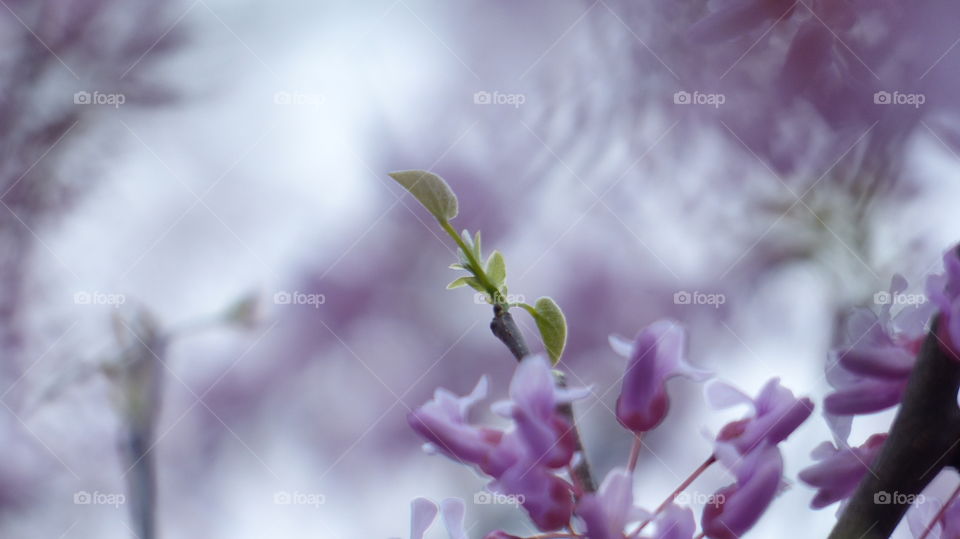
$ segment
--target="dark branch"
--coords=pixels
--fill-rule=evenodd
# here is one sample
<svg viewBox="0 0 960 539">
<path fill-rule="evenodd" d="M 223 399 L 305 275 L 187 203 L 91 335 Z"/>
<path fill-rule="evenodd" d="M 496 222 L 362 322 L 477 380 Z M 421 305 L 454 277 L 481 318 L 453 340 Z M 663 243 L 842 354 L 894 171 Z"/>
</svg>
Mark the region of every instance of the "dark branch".
<svg viewBox="0 0 960 539">
<path fill-rule="evenodd" d="M 936 333 L 933 329 L 925 340 L 904 394 L 902 404 L 871 473 L 864 478 L 839 519 L 829 539 L 877 539 L 889 537 L 897 526 L 915 496 L 921 493 L 943 468 L 960 464 L 960 412 L 957 402 L 957 396 L 960 385 L 960 363 L 942 350 Z"/>
<path fill-rule="evenodd" d="M 491 330 L 496 337 L 503 342 L 518 361 L 531 353 L 517 325 L 509 311 L 497 303 L 494 307 L 494 317 L 490 325 Z M 578 463 L 573 468 L 574 479 L 587 493 L 596 491 L 596 485 L 591 473 L 589 463 L 582 445 L 580 434 L 575 422 L 572 405 L 568 403 L 559 406 L 558 410 L 572 425 L 576 451 L 581 455 Z M 557 386 L 566 387 L 566 380 L 561 374 L 557 379 Z"/>
</svg>

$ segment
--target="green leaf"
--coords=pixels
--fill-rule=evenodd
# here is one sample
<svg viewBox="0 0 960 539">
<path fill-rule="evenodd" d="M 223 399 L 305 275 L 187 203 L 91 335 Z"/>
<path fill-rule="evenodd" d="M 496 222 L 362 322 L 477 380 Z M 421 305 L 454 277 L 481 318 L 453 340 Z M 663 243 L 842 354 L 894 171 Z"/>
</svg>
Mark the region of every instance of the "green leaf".
<svg viewBox="0 0 960 539">
<path fill-rule="evenodd" d="M 470 266 L 471 266 L 468 258 L 463 250 L 458 247 L 457 251 L 459 263 L 465 270 L 469 271 L 473 271 Z"/>
<path fill-rule="evenodd" d="M 478 260 L 482 260 L 481 249 L 481 235 L 480 230 L 476 230 L 478 231 L 475 233 L 473 245 L 474 245 L 474 253 Z"/>
<path fill-rule="evenodd" d="M 458 263 L 455 263 L 448 266 L 450 269 L 457 270 L 465 270 L 468 268 L 465 268 L 462 264 Z"/>
<path fill-rule="evenodd" d="M 391 172 L 389 175 L 406 189 L 429 211 L 440 221 L 449 221 L 458 215 L 458 199 L 448 184 L 440 177 L 427 171 L 417 170 Z"/>
<path fill-rule="evenodd" d="M 446 288 L 450 290 L 466 286 L 469 286 L 477 290 L 480 290 L 480 284 L 474 277 L 470 276 L 464 276 L 466 277 L 461 277 L 448 284 Z"/>
<path fill-rule="evenodd" d="M 540 297 L 535 304 L 535 320 L 545 347 L 554 365 L 558 363 L 566 345 L 567 329 L 566 320 L 561 310 L 554 300 L 548 297 Z"/>
<path fill-rule="evenodd" d="M 502 289 L 506 279 L 506 272 L 505 261 L 502 255 L 499 251 L 495 250 L 491 254 L 486 263 L 485 272 L 491 281 L 498 290 Z"/>
</svg>

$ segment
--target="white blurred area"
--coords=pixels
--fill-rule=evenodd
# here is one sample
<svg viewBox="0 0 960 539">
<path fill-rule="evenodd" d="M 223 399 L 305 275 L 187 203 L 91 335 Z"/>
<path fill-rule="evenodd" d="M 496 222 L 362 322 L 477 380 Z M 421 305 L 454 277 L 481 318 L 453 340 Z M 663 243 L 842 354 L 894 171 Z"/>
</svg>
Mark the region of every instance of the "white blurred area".
<svg viewBox="0 0 960 539">
<path fill-rule="evenodd" d="M 827 391 L 822 364 L 837 306 L 860 302 L 886 287 L 893 272 L 905 272 L 919 292 L 923 274 L 937 267 L 938 250 L 960 238 L 960 221 L 949 207 L 960 191 L 943 177 L 957 172 L 956 159 L 934 143 L 919 142 L 916 151 L 920 184 L 936 182 L 938 193 L 882 208 L 867 257 L 846 245 L 842 223 L 812 231 L 804 220 L 742 219 L 748 234 L 738 238 L 715 225 L 739 220 L 735 192 L 720 191 L 696 204 L 725 150 L 710 140 L 681 159 L 633 168 L 637 146 L 616 140 L 616 134 L 654 140 L 666 121 L 650 113 L 646 125 L 610 124 L 611 143 L 595 154 L 550 132 L 580 127 L 563 106 L 563 96 L 581 89 L 589 110 L 592 87 L 573 87 L 595 67 L 590 56 L 596 27 L 579 21 L 582 5 L 539 2 L 529 5 L 398 1 L 342 2 L 243 2 L 204 0 L 182 6 L 189 41 L 163 65 L 182 92 L 179 102 L 161 108 L 108 111 L 79 129 L 68 159 L 94 160 L 103 180 L 54 226 L 38 231 L 28 284 L 36 306 L 27 312 L 34 365 L 19 383 L 40 385 L 70 361 L 86 361 L 111 347 L 110 306 L 77 305 L 71 299 L 77 291 L 123 294 L 131 304 L 145 305 L 170 327 L 211 316 L 253 290 L 265 298 L 266 320 L 254 331 L 213 330 L 171 347 L 165 406 L 160 420 L 160 524 L 162 537 L 307 538 L 406 537 L 410 498 L 471 497 L 484 484 L 468 471 L 437 457 L 391 458 L 394 447 L 369 444 L 370 430 L 405 428 L 406 385 L 419 379 L 383 357 L 422 353 L 424 369 L 450 346 L 452 356 L 472 346 L 500 352 L 486 328 L 486 311 L 436 282 L 411 309 L 429 308 L 448 317 L 452 330 L 425 339 L 373 317 L 366 329 L 334 337 L 322 325 L 306 329 L 335 343 L 329 356 L 306 358 L 293 383 L 275 388 L 253 419 L 221 419 L 195 399 L 223 372 L 254 387 L 270 368 L 271 353 L 302 328 L 271 301 L 274 292 L 301 287 L 304 268 L 332 273 L 345 268 L 374 280 L 389 279 L 357 254 L 379 245 L 380 227 L 409 226 L 421 243 L 392 257 L 438 256 L 443 249 L 409 198 L 394 204 L 399 193 L 384 174 L 391 169 L 430 168 L 451 159 L 480 176 L 501 172 L 500 157 L 529 165 L 514 178 L 492 178 L 506 191 L 540 174 L 532 207 L 505 210 L 524 217 L 496 246 L 507 254 L 512 291 L 548 296 L 586 274 L 625 276 L 631 299 L 644 298 L 643 289 L 692 290 L 737 269 L 738 255 L 768 232 L 815 254 L 762 276 L 730 301 L 723 318 L 708 308 L 690 315 L 692 360 L 753 394 L 772 376 L 820 404 Z M 5 518 L 10 537 L 131 537 L 124 508 L 75 506 L 68 497 L 79 489 L 115 492 L 123 488 L 112 439 L 116 430 L 102 380 L 94 379 L 24 419 L 38 454 L 52 468 L 54 500 L 31 512 Z M 675 411 L 642 456 L 636 494 L 644 507 L 655 506 L 711 449 L 701 430 L 716 431 L 730 415 L 707 410 L 693 384 L 674 382 Z M 819 411 L 783 446 L 791 485 L 749 536 L 782 537 L 784 524 L 802 522 L 805 537 L 824 537 L 834 522 L 834 508 L 810 511 L 811 489 L 794 481 L 814 446 L 831 437 Z M 628 318 L 646 307 L 635 304 L 589 315 L 607 330 L 582 343 L 572 377 L 605 392 L 621 366 L 605 345 L 607 333 L 633 334 L 648 317 Z M 586 443 L 599 475 L 628 456 L 628 435 L 611 443 L 615 389 L 583 407 Z M 471 538 L 500 525 L 522 534 L 509 508 L 468 505 L 468 523 L 479 522 Z M 519 112 L 472 105 L 473 91 L 526 91 L 531 97 Z M 211 460 L 187 453 L 209 449 L 193 436 L 207 427 L 226 431 Z M 857 443 L 888 425 L 890 413 L 857 421 L 851 441 Z M 318 506 L 274 504 L 277 492 L 323 494 Z M 710 473 L 694 486 L 706 493 L 726 483 L 722 473 Z M 455 392 L 467 392 L 471 383 L 459 376 L 446 385 Z M 757 182 L 773 181 L 759 165 L 748 169 Z M 502 383 L 509 377 L 509 365 L 496 365 L 494 377 Z M 625 177 L 599 205 L 592 198 Z M 503 386 L 493 390 L 492 401 L 506 395 Z M 903 252 L 923 253 L 904 264 Z M 210 481 L 192 486 L 191 473 Z M 84 464 L 95 453 L 97 470 Z M 702 184 L 679 181 L 702 175 Z M 909 251 L 919 236 L 924 248 Z M 444 537 L 438 525 L 428 537 Z"/>
</svg>

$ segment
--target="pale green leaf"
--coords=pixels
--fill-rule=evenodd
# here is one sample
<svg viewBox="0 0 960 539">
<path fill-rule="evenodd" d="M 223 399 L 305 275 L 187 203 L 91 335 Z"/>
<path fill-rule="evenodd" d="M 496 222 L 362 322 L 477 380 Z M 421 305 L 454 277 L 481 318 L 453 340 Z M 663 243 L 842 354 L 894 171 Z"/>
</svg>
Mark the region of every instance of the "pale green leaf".
<svg viewBox="0 0 960 539">
<path fill-rule="evenodd" d="M 449 290 L 458 288 L 466 286 L 470 286 L 475 289 L 479 284 L 474 277 L 470 276 L 464 276 L 466 277 L 461 277 L 448 284 L 446 288 Z"/>
<path fill-rule="evenodd" d="M 558 362 L 564 350 L 566 344 L 567 330 L 566 320 L 561 310 L 554 300 L 548 297 L 540 297 L 535 304 L 535 320 L 547 352 L 554 365 Z"/>
<path fill-rule="evenodd" d="M 429 211 L 440 221 L 449 221 L 458 215 L 458 200 L 449 185 L 440 177 L 427 171 L 417 170 L 391 172 L 389 175 L 406 189 Z"/>
<path fill-rule="evenodd" d="M 506 270 L 504 257 L 502 255 L 499 251 L 495 250 L 491 254 L 486 263 L 485 272 L 493 284 L 498 290 L 502 288 L 506 279 Z"/>
</svg>

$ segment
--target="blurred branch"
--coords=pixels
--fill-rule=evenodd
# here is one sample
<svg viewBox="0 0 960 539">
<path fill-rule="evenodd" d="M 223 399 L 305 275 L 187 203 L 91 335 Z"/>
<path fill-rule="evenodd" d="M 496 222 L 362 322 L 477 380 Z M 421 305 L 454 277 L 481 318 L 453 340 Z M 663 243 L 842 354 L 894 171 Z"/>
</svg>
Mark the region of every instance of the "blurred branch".
<svg viewBox="0 0 960 539">
<path fill-rule="evenodd" d="M 946 467 L 960 465 L 960 410 L 957 403 L 958 390 L 960 386 L 960 361 L 945 353 L 936 334 L 938 320 L 935 319 L 921 350 L 907 386 L 901 406 L 891 428 L 889 435 L 870 473 L 861 482 L 830 535 L 829 539 L 878 539 L 890 536 L 917 495 Z"/>
<path fill-rule="evenodd" d="M 518 361 L 522 360 L 525 356 L 530 355 L 530 351 L 520 330 L 509 311 L 500 304 L 494 304 L 494 317 L 490 325 L 491 330 L 498 339 L 503 342 Z M 558 410 L 570 423 L 575 443 L 575 448 L 580 456 L 579 460 L 572 470 L 575 482 L 586 492 L 594 492 L 596 488 L 587 457 L 582 445 L 580 433 L 575 421 L 572 406 L 569 402 L 559 406 Z M 562 373 L 557 373 L 557 386 L 566 387 L 566 380 Z"/>
</svg>

